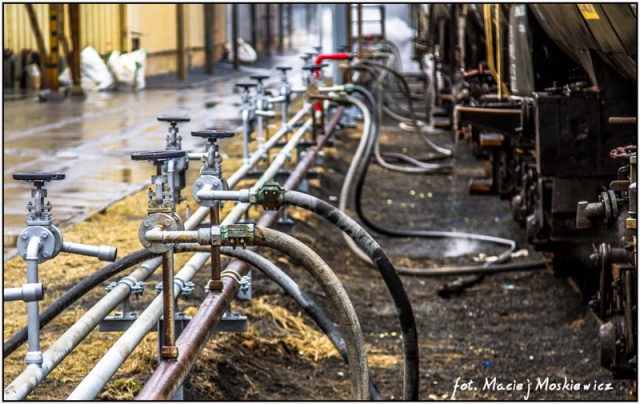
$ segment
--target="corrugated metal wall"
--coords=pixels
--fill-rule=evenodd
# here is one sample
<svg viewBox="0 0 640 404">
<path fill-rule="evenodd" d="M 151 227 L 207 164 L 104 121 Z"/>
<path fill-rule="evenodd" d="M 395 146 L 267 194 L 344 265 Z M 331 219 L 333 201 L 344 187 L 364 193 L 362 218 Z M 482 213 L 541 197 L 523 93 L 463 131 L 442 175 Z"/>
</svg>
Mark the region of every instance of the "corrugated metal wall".
<svg viewBox="0 0 640 404">
<path fill-rule="evenodd" d="M 177 31 L 176 4 L 148 4 L 143 3 L 129 4 L 90 4 L 82 3 L 79 8 L 80 12 L 80 40 L 82 49 L 88 46 L 94 47 L 101 55 L 105 56 L 116 50 L 123 52 L 131 51 L 133 47 L 133 40 L 137 39 L 140 48 L 144 48 L 149 52 L 147 75 L 176 72 Z M 16 56 L 24 49 L 37 50 L 37 46 L 24 4 L 3 4 L 3 48 L 11 50 Z M 186 43 L 189 67 L 203 66 L 204 62 L 204 4 L 185 4 L 185 17 Z M 214 60 L 220 60 L 224 53 L 226 15 L 225 4 L 214 4 Z M 47 52 L 49 52 L 49 4 L 33 4 Z M 70 40 L 67 6 L 64 6 L 65 26 L 66 37 Z"/>
<path fill-rule="evenodd" d="M 19 53 L 22 49 L 28 49 L 37 50 L 37 46 L 35 38 L 32 31 L 28 15 L 24 4 L 3 4 L 3 32 L 4 36 L 3 45 L 4 49 L 9 49 L 15 54 Z M 49 13 L 47 4 L 32 4 L 47 48 L 49 43 L 48 33 L 49 29 L 49 21 L 48 17 Z"/>
<path fill-rule="evenodd" d="M 119 48 L 120 29 L 119 4 L 80 4 L 80 13 L 81 47 L 92 46 L 101 54 L 105 55 Z M 10 50 L 17 55 L 22 49 L 38 50 L 36 42 L 26 9 L 25 4 L 4 4 L 3 23 L 3 30 L 4 36 L 3 47 Z M 49 52 L 49 42 L 50 38 L 49 27 L 49 4 L 33 4 L 33 6 L 44 41 L 47 52 Z M 69 32 L 68 10 L 65 4 L 64 9 L 64 21 L 66 36 L 70 39 Z"/>
<path fill-rule="evenodd" d="M 86 4 L 82 3 L 79 8 L 80 16 L 80 32 L 81 48 L 88 46 L 92 46 L 102 55 L 110 54 L 114 50 L 119 50 L 120 27 L 119 8 L 119 4 Z"/>
</svg>

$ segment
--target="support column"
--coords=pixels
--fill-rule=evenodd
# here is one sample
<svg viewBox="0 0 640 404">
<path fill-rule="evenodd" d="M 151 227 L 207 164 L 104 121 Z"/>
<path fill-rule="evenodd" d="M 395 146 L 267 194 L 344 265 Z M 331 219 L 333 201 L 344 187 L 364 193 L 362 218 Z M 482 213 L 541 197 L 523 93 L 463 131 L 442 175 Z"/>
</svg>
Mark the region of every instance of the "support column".
<svg viewBox="0 0 640 404">
<path fill-rule="evenodd" d="M 292 4 L 290 3 L 289 2 L 288 7 L 287 22 L 288 20 L 287 27 L 288 31 L 289 43 L 288 45 L 289 49 L 292 49 L 292 45 L 293 39 L 292 34 L 293 36 L 293 29 L 292 8 Z"/>
<path fill-rule="evenodd" d="M 204 7 L 205 43 L 205 74 L 213 75 L 214 71 L 214 28 L 213 30 L 214 22 L 214 5 L 212 4 L 206 3 L 202 6 Z"/>
<path fill-rule="evenodd" d="M 284 46 L 283 42 L 284 40 L 284 4 L 280 3 L 278 6 L 278 34 L 279 38 L 278 49 L 280 54 L 284 53 L 283 52 Z"/>
<path fill-rule="evenodd" d="M 250 6 L 251 29 L 251 45 L 256 52 L 257 52 L 257 27 L 258 27 L 256 15 L 257 8 L 257 4 L 253 3 Z"/>
<path fill-rule="evenodd" d="M 25 5 L 35 39 L 37 45 L 40 58 L 41 81 L 41 87 L 46 88 L 48 83 L 48 80 L 46 72 L 47 60 L 48 60 L 47 53 L 45 47 L 43 38 L 32 4 L 28 3 Z"/>
<path fill-rule="evenodd" d="M 271 37 L 271 8 L 269 3 L 267 3 L 266 5 L 265 3 L 266 9 L 266 54 L 271 57 L 271 48 L 272 44 Z"/>
<path fill-rule="evenodd" d="M 74 67 L 71 69 L 73 82 L 71 93 L 72 96 L 83 96 L 85 95 L 81 85 L 81 74 L 80 51 L 80 17 L 79 10 L 80 4 L 76 3 L 69 3 L 68 8 L 71 40 L 72 50 L 69 65 Z"/>
<path fill-rule="evenodd" d="M 58 40 L 59 36 L 58 27 L 58 4 L 49 4 L 49 15 L 50 23 L 49 21 L 50 35 L 50 54 L 46 66 L 46 72 L 49 84 L 48 88 L 54 91 L 58 91 L 59 87 L 59 82 L 58 78 L 59 74 L 59 69 L 58 65 L 59 59 L 59 51 Z"/>
<path fill-rule="evenodd" d="M 176 5 L 177 27 L 177 75 L 178 79 L 183 81 L 187 80 L 186 51 L 185 18 L 185 4 L 179 3 Z"/>
<path fill-rule="evenodd" d="M 233 59 L 233 67 L 236 71 L 239 69 L 238 58 L 238 4 L 233 2 L 232 6 L 232 46 L 234 58 Z"/>
</svg>

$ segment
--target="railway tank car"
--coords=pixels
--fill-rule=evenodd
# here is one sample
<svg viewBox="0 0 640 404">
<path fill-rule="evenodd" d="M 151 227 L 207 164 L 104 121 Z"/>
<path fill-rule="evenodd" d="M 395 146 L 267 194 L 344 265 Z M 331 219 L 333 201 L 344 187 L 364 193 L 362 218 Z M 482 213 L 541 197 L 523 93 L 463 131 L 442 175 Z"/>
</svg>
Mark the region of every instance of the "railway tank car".
<svg viewBox="0 0 640 404">
<path fill-rule="evenodd" d="M 424 7 L 415 47 L 417 60 L 427 60 L 426 54 L 435 55 L 437 67 L 432 77 L 436 87 L 435 113 L 446 116 L 460 138 L 472 141 L 474 153 L 489 160 L 488 178 L 472 179 L 469 191 L 495 194 L 509 201 L 514 219 L 521 223 L 529 242 L 546 257 L 553 273 L 571 276 L 600 321 L 599 342 L 601 364 L 617 378 L 635 379 L 637 374 L 637 261 L 636 226 L 637 204 L 636 178 L 637 114 L 637 12 L 635 4 L 571 4 L 433 5 Z M 438 80 L 437 73 L 449 79 Z"/>
</svg>

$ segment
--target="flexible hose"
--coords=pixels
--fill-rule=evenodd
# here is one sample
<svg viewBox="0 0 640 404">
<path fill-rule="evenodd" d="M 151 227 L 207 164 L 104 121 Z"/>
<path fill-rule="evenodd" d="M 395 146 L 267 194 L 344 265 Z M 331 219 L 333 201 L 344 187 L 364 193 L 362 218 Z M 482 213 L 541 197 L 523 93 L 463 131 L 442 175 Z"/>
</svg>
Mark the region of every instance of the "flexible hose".
<svg viewBox="0 0 640 404">
<path fill-rule="evenodd" d="M 416 132 L 426 145 L 436 152 L 448 156 L 452 156 L 452 151 L 448 149 L 437 146 L 431 140 L 426 137 L 419 127 L 415 115 L 409 87 L 405 79 L 396 71 L 382 64 L 381 64 L 366 60 L 360 60 L 359 63 L 383 69 L 388 71 L 398 78 L 401 82 L 407 98 L 412 122 Z"/>
<path fill-rule="evenodd" d="M 453 166 L 446 164 L 434 164 L 424 163 L 414 159 L 411 162 L 417 167 L 406 167 L 393 165 L 385 161 L 380 154 L 380 143 L 376 135 L 374 146 L 374 155 L 378 164 L 385 168 L 396 171 L 408 173 L 430 173 L 450 170 Z M 360 141 L 366 143 L 365 137 L 369 137 L 369 133 L 379 134 L 380 116 L 379 110 L 375 109 L 376 101 L 372 93 L 362 86 L 354 85 L 353 87 L 354 91 L 359 93 L 364 96 L 365 100 L 369 103 L 373 118 L 370 127 L 365 127 L 363 131 L 363 139 Z M 441 154 L 435 158 L 447 157 L 445 154 Z M 368 113 L 361 109 L 363 116 Z M 409 161 L 410 157 L 405 156 L 404 159 Z M 368 128 L 369 132 L 365 132 Z"/>
<path fill-rule="evenodd" d="M 361 226 L 342 211 L 330 204 L 310 195 L 299 192 L 286 190 L 284 194 L 284 203 L 303 208 L 318 214 L 338 227 L 345 233 L 349 235 L 376 265 L 393 299 L 399 317 L 403 341 L 404 367 L 404 400 L 418 400 L 419 384 L 419 351 L 417 329 L 411 303 L 400 278 L 391 262 L 380 246 L 371 235 L 364 230 Z"/>
<path fill-rule="evenodd" d="M 61 312 L 99 284 L 113 276 L 130 267 L 155 256 L 156 255 L 145 249 L 141 249 L 118 260 L 109 264 L 77 283 L 70 289 L 45 309 L 40 315 L 40 330 L 57 316 Z M 3 345 L 3 358 L 5 358 L 13 352 L 28 339 L 28 327 L 25 326 L 6 341 Z"/>
<path fill-rule="evenodd" d="M 261 228 L 255 227 L 254 244 L 271 248 L 279 251 L 299 262 L 310 272 L 337 309 L 338 323 L 344 335 L 348 351 L 350 375 L 352 388 L 352 398 L 362 400 L 370 400 L 368 385 L 369 377 L 367 357 L 362 332 L 357 316 L 350 299 L 340 281 L 324 261 L 308 246 L 296 239 L 286 234 L 267 228 Z"/>
<path fill-rule="evenodd" d="M 327 336 L 342 357 L 345 362 L 348 363 L 348 354 L 344 337 L 321 307 L 285 273 L 274 264 L 257 253 L 246 249 L 236 249 L 229 247 L 221 247 L 220 251 L 222 254 L 245 261 L 261 271 L 290 295 L 307 313 Z M 176 252 L 198 251 L 202 252 L 206 252 L 210 251 L 210 247 L 197 244 L 184 244 L 176 246 Z M 369 389 L 371 396 L 374 400 L 384 400 L 371 378 L 369 378 Z"/>
</svg>

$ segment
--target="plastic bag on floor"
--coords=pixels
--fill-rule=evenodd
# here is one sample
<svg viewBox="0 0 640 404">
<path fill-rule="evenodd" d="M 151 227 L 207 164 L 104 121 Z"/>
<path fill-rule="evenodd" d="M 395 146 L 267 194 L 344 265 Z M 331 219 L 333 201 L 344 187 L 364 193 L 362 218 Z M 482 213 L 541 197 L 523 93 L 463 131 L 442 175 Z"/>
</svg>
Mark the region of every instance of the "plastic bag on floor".
<svg viewBox="0 0 640 404">
<path fill-rule="evenodd" d="M 147 51 L 144 49 L 140 49 L 129 53 L 121 54 L 117 51 L 113 51 L 111 55 L 108 58 L 108 67 L 114 75 L 119 86 L 121 85 L 138 89 L 142 89 L 146 87 L 145 78 L 146 59 Z"/>
<path fill-rule="evenodd" d="M 89 46 L 82 50 L 80 54 L 81 60 L 81 72 L 97 84 L 99 90 L 113 89 L 116 85 L 114 78 L 107 66 L 98 53 L 93 47 Z"/>
<path fill-rule="evenodd" d="M 245 63 L 253 63 L 257 61 L 257 54 L 250 44 L 246 43 L 242 38 L 238 38 L 238 61 Z M 225 44 L 225 48 L 227 51 L 227 57 L 229 61 L 234 61 L 232 42 L 228 42 Z"/>
</svg>

